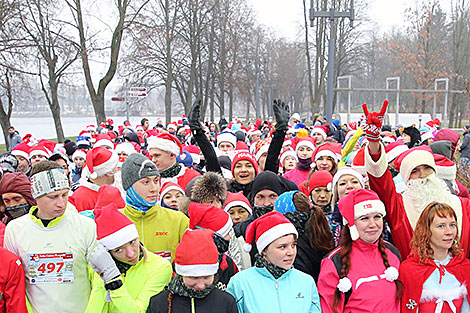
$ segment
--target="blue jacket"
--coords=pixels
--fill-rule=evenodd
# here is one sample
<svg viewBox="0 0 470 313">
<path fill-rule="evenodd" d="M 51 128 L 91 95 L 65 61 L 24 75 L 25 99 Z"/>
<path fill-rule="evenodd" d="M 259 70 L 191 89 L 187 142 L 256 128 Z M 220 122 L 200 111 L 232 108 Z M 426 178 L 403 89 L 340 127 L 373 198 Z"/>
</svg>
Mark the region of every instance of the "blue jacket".
<svg viewBox="0 0 470 313">
<path fill-rule="evenodd" d="M 319 295 L 314 281 L 312 277 L 293 268 L 288 271 L 277 280 L 264 268 L 252 267 L 236 274 L 231 278 L 226 291 L 233 295 L 237 302 L 239 313 L 304 313 L 321 312 Z"/>
</svg>

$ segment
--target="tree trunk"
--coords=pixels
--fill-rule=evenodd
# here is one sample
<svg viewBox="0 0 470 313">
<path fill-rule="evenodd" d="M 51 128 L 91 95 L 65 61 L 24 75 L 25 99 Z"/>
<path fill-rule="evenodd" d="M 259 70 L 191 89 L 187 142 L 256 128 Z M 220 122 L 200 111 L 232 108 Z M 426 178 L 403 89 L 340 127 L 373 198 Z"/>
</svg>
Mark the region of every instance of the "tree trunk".
<svg viewBox="0 0 470 313">
<path fill-rule="evenodd" d="M 0 123 L 4 137 L 6 149 L 8 152 L 8 138 L 9 132 L 8 134 L 8 129 L 11 125 L 11 124 L 10 120 L 13 106 L 13 98 L 11 90 L 11 86 L 10 81 L 9 72 L 10 71 L 6 70 L 5 77 L 6 84 L 5 87 L 8 100 L 8 104 L 7 111 L 5 112 L 3 104 L 1 97 L 0 98 Z"/>
<path fill-rule="evenodd" d="M 308 28 L 309 28 L 307 16 L 307 11 L 306 0 L 303 0 L 304 17 L 305 37 L 305 48 L 307 67 L 307 71 L 309 99 L 310 104 L 309 106 L 312 111 L 312 115 L 315 113 L 313 93 L 313 84 L 312 77 L 311 60 L 309 46 Z"/>
</svg>

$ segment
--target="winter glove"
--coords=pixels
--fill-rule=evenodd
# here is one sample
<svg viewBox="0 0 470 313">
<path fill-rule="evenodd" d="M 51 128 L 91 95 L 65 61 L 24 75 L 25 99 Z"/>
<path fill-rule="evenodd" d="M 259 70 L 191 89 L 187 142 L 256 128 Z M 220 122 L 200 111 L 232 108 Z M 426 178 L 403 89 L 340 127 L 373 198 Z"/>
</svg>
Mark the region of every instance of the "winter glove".
<svg viewBox="0 0 470 313">
<path fill-rule="evenodd" d="M 384 115 L 387 109 L 388 105 L 388 100 L 385 100 L 382 107 L 380 112 L 374 112 L 370 113 L 367 108 L 367 104 L 362 104 L 365 117 L 365 123 L 362 123 L 361 128 L 365 133 L 368 141 L 373 142 L 380 142 L 380 134 L 383 122 Z"/>
<path fill-rule="evenodd" d="M 200 112 L 201 100 L 197 99 L 192 105 L 189 115 L 188 122 L 189 120 L 190 131 L 195 132 L 202 131 L 202 127 L 200 121 Z"/>
<path fill-rule="evenodd" d="M 290 116 L 290 110 L 288 105 L 284 102 L 282 102 L 279 98 L 278 100 L 274 100 L 273 109 L 274 114 L 277 122 L 276 127 L 277 130 L 286 131 L 288 128 L 288 123 Z"/>
<path fill-rule="evenodd" d="M 101 243 L 98 243 L 96 247 L 91 254 L 89 260 L 90 265 L 95 271 L 101 275 L 104 281 L 105 285 L 109 282 L 119 277 L 120 277 L 120 272 L 115 263 L 111 255 Z"/>
</svg>

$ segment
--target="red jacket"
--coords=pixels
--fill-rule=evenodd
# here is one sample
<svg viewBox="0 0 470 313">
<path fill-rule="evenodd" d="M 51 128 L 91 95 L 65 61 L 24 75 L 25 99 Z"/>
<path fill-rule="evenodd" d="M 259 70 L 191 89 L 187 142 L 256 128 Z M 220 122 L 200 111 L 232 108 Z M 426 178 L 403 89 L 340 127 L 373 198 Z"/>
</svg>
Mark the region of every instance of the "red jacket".
<svg viewBox="0 0 470 313">
<path fill-rule="evenodd" d="M 22 264 L 19 258 L 11 252 L 5 249 L 0 247 L 0 313 L 27 313 L 25 290 L 25 276 Z"/>
<path fill-rule="evenodd" d="M 401 312 L 413 313 L 418 310 L 423 288 L 423 285 L 437 267 L 436 263 L 432 260 L 428 260 L 425 264 L 421 263 L 418 257 L 412 254 L 401 265 L 399 279 L 404 283 L 404 290 L 402 295 L 401 308 Z M 470 302 L 470 288 L 469 284 L 470 280 L 470 261 L 465 256 L 463 252 L 460 255 L 453 257 L 449 263 L 444 267 L 448 272 L 455 276 L 460 283 L 466 284 L 467 292 L 467 298 Z"/>
<path fill-rule="evenodd" d="M 99 186 L 91 183 L 80 178 L 80 185 L 76 191 L 70 196 L 68 201 L 75 206 L 78 212 L 86 210 L 93 210 L 98 199 L 98 194 Z"/>
</svg>

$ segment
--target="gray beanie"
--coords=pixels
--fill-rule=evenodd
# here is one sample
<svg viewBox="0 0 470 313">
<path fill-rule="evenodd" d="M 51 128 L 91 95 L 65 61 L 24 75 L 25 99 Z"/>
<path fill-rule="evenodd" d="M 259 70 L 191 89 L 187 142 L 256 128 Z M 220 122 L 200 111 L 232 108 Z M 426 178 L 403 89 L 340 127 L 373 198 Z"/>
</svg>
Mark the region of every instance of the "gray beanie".
<svg viewBox="0 0 470 313">
<path fill-rule="evenodd" d="M 153 162 L 143 155 L 139 153 L 134 153 L 129 155 L 122 165 L 121 173 L 122 175 L 122 183 L 124 190 L 128 189 L 137 181 L 143 178 L 150 176 L 160 176 L 160 175 L 156 166 Z"/>
</svg>

